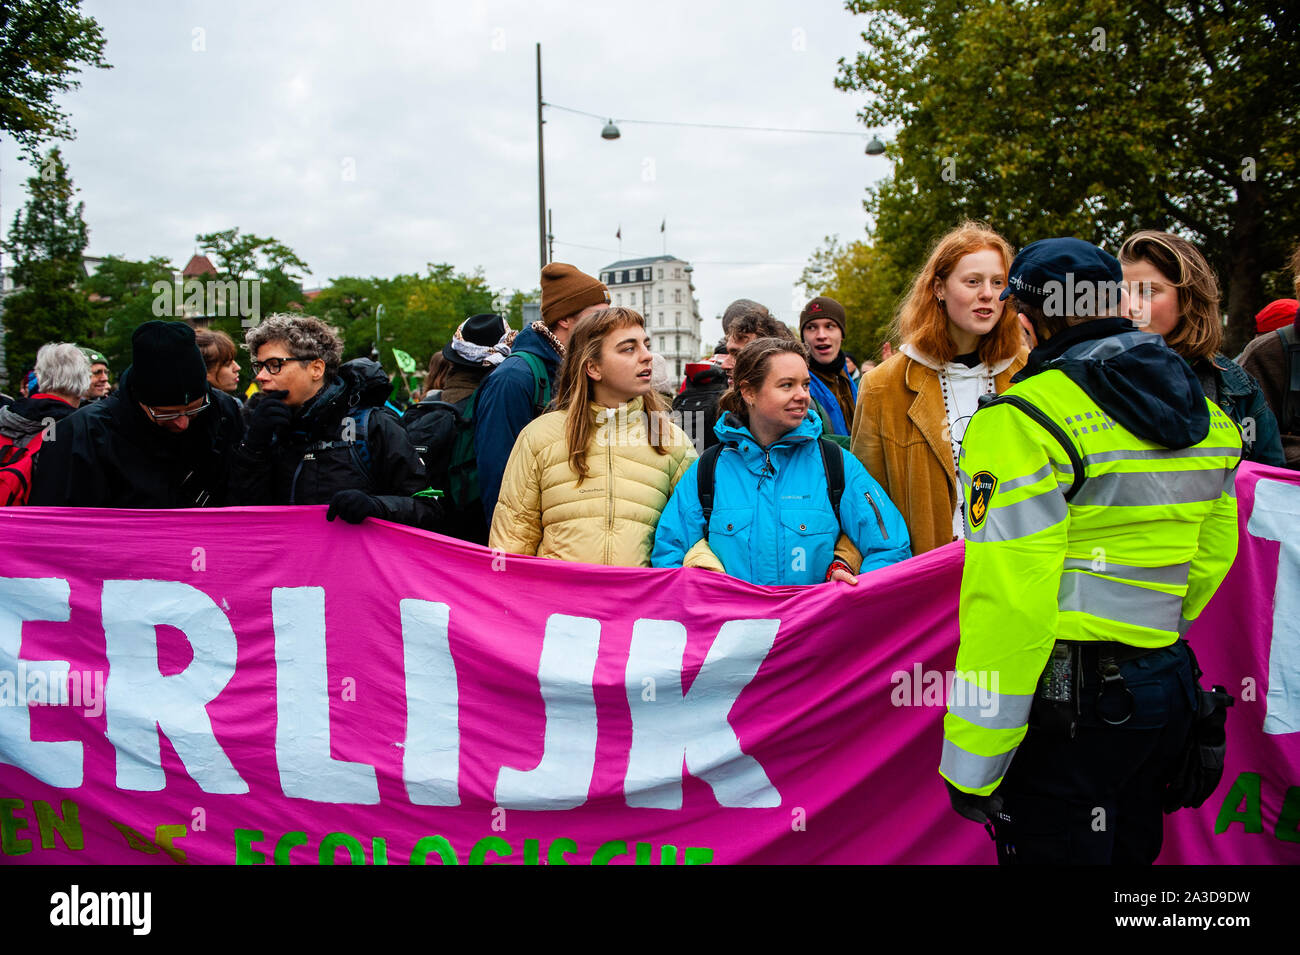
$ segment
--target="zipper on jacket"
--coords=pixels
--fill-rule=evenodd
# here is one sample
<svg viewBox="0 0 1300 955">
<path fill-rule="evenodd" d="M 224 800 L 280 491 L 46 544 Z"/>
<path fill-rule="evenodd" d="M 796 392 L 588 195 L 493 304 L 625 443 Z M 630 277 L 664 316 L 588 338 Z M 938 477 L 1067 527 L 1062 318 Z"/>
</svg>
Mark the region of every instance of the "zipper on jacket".
<svg viewBox="0 0 1300 955">
<path fill-rule="evenodd" d="M 607 443 L 607 532 L 605 536 L 605 556 L 604 563 L 610 565 L 613 515 L 613 495 L 612 491 L 614 478 L 613 469 L 612 441 Z"/>
<path fill-rule="evenodd" d="M 879 529 L 883 540 L 889 540 L 889 535 L 885 527 L 881 511 L 868 491 L 863 493 L 875 514 Z"/>
</svg>

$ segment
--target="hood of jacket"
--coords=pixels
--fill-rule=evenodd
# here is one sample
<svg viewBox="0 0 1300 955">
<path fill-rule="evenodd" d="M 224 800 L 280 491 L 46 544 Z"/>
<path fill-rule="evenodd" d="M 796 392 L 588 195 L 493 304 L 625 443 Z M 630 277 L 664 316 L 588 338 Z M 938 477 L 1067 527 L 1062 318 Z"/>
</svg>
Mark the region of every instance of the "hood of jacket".
<svg viewBox="0 0 1300 955">
<path fill-rule="evenodd" d="M 823 423 L 815 410 L 810 406 L 804 419 L 795 427 L 774 441 L 766 450 L 761 447 L 748 427 L 731 411 L 720 416 L 714 427 L 714 431 L 722 445 L 731 445 L 740 453 L 748 469 L 757 474 L 763 472 L 773 460 L 774 451 L 778 462 L 781 456 L 780 449 L 788 449 L 805 442 L 817 440 L 823 433 Z"/>
<path fill-rule="evenodd" d="M 561 356 L 547 339 L 530 326 L 526 326 L 515 338 L 511 346 L 511 354 L 526 352 L 536 355 L 549 365 L 558 368 L 561 361 Z"/>
<path fill-rule="evenodd" d="M 47 420 L 60 421 L 78 409 L 55 396 L 41 393 L 29 397 L 17 399 L 10 405 L 0 408 L 0 435 L 16 440 L 37 433 L 45 428 Z"/>
<path fill-rule="evenodd" d="M 710 365 L 686 376 L 686 386 L 698 389 L 725 390 L 727 383 L 726 371 L 719 366 L 710 364 Z"/>
<path fill-rule="evenodd" d="M 1027 365 L 1012 381 L 1021 380 L 1047 370 L 1061 370 L 1121 425 L 1138 436 L 1174 450 L 1190 447 L 1206 439 L 1210 421 L 1205 395 L 1191 367 L 1157 335 L 1137 330 L 1128 319 L 1109 318 L 1090 320 L 1071 327 L 1038 346 L 1030 354 Z"/>
<path fill-rule="evenodd" d="M 363 408 L 383 407 L 391 391 L 392 385 L 379 363 L 367 358 L 358 358 L 343 364 L 334 379 L 300 410 L 297 423 L 300 429 L 310 431 L 333 428 L 349 412 Z"/>
<path fill-rule="evenodd" d="M 952 378 L 983 377 L 999 375 L 1015 361 L 1015 356 L 1000 361 L 990 368 L 981 363 L 972 368 L 955 361 L 942 365 L 909 343 L 904 343 L 899 349 L 905 356 L 935 371 L 944 371 Z"/>
</svg>

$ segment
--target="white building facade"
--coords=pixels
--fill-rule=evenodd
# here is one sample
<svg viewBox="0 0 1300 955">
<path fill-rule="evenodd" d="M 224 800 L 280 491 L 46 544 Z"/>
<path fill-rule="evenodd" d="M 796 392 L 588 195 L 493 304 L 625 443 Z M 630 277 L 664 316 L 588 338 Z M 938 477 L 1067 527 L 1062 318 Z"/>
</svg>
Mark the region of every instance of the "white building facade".
<svg viewBox="0 0 1300 955">
<path fill-rule="evenodd" d="M 698 303 L 694 297 L 693 268 L 690 263 L 669 254 L 654 257 L 620 260 L 601 269 L 600 278 L 609 290 L 612 305 L 634 308 L 645 317 L 652 350 L 667 359 L 670 373 L 680 381 L 686 364 L 699 360 L 704 350 L 701 335 L 702 323 Z"/>
</svg>

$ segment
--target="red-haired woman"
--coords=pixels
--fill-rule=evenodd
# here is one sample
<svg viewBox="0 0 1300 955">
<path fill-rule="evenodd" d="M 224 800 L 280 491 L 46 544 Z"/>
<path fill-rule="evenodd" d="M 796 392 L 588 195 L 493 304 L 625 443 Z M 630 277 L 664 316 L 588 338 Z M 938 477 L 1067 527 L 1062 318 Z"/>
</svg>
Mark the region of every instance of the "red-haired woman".
<svg viewBox="0 0 1300 955">
<path fill-rule="evenodd" d="M 536 418 L 521 432 L 509 456 L 491 526 L 489 546 L 508 552 L 614 566 L 649 566 L 655 529 L 674 487 L 697 456 L 689 437 L 668 418 L 666 403 L 652 387 L 652 355 L 642 316 L 631 308 L 614 307 L 581 318 L 572 329 L 558 378 L 555 411 Z"/>
<path fill-rule="evenodd" d="M 956 462 L 965 429 L 982 395 L 1004 392 L 1028 356 L 1016 318 L 999 300 L 1013 256 L 1011 246 L 997 233 L 983 224 L 968 222 L 939 239 L 899 310 L 895 328 L 903 343 L 896 353 L 862 379 L 853 425 L 851 448 L 904 516 L 915 555 L 964 537 L 963 491 L 956 477 Z"/>
</svg>

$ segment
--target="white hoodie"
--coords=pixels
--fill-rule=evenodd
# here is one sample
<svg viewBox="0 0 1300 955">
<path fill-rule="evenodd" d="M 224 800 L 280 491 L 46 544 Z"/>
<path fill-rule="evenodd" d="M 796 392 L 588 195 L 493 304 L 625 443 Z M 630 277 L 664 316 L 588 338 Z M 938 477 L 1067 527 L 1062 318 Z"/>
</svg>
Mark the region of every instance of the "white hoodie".
<svg viewBox="0 0 1300 955">
<path fill-rule="evenodd" d="M 991 369 L 981 362 L 972 368 L 958 362 L 949 362 L 942 366 L 910 344 L 903 344 L 899 350 L 909 358 L 937 372 L 941 379 L 941 391 L 946 378 L 948 402 L 948 425 L 955 460 L 971 417 L 978 408 L 978 400 L 982 395 L 994 393 L 994 378 L 1012 364 L 1013 357 L 997 363 Z M 953 517 L 953 532 L 956 537 L 964 538 L 964 526 L 963 509 L 964 489 L 962 482 L 957 480 L 957 505 Z"/>
</svg>

